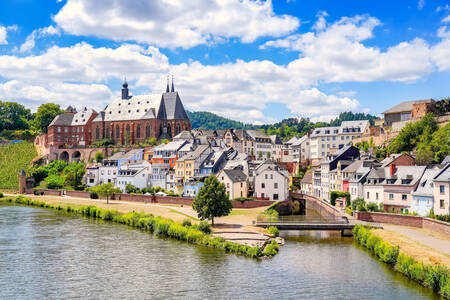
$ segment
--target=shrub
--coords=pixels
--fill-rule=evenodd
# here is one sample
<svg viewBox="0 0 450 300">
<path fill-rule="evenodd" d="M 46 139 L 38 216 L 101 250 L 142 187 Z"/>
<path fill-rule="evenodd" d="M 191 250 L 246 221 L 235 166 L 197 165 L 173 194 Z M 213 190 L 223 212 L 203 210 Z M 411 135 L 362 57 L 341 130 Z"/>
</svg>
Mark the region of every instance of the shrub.
<svg viewBox="0 0 450 300">
<path fill-rule="evenodd" d="M 378 204 L 374 202 L 369 202 L 366 207 L 368 211 L 376 212 L 379 211 Z"/>
<path fill-rule="evenodd" d="M 158 219 L 155 225 L 155 232 L 157 235 L 164 236 L 168 236 L 169 229 L 172 222 L 168 220 L 160 219 Z"/>
<path fill-rule="evenodd" d="M 277 254 L 279 250 L 279 246 L 277 242 L 273 240 L 268 244 L 267 244 L 263 252 L 263 255 L 266 256 L 273 256 Z"/>
<path fill-rule="evenodd" d="M 0 192 L 0 198 L 3 198 L 4 196 L 2 192 Z"/>
<path fill-rule="evenodd" d="M 449 274 L 449 270 L 443 266 L 437 265 L 438 266 L 429 267 L 426 273 L 425 281 L 424 282 L 426 286 L 430 288 L 434 291 L 439 293 L 442 287 L 443 290 L 449 280 L 448 278 Z"/>
<path fill-rule="evenodd" d="M 182 221 L 182 226 L 187 227 L 193 226 L 192 225 L 191 220 L 187 218 Z"/>
<path fill-rule="evenodd" d="M 399 254 L 396 265 L 395 264 L 395 269 L 406 276 L 411 278 L 412 277 L 411 274 L 410 266 L 417 262 L 411 257 L 403 254 Z"/>
<path fill-rule="evenodd" d="M 99 197 L 97 193 L 95 192 L 89 192 L 90 198 L 93 199 L 99 199 Z"/>
<path fill-rule="evenodd" d="M 210 234 L 212 232 L 211 227 L 211 225 L 206 221 L 201 221 L 199 224 L 198 229 L 204 233 L 206 234 Z"/>
<path fill-rule="evenodd" d="M 272 235 L 277 236 L 279 236 L 279 231 L 277 227 L 275 226 L 270 226 L 267 228 L 267 232 Z"/>
<path fill-rule="evenodd" d="M 357 208 L 360 204 L 365 205 L 365 202 L 363 198 L 356 198 L 355 200 L 351 201 L 351 207 L 353 211 L 357 210 Z"/>
<path fill-rule="evenodd" d="M 422 284 L 424 283 L 427 274 L 427 270 L 428 268 L 421 262 L 415 262 L 409 266 L 409 273 L 411 278 Z"/>
</svg>

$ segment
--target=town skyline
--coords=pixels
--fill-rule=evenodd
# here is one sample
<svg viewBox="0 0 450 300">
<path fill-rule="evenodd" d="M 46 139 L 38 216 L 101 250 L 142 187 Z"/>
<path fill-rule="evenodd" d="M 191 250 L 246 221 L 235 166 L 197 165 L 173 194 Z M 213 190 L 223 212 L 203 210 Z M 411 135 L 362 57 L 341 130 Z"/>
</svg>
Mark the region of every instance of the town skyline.
<svg viewBox="0 0 450 300">
<path fill-rule="evenodd" d="M 289 117 L 309 117 L 314 121 L 328 121 L 344 111 L 362 112 L 379 115 L 393 103 L 430 98 L 439 99 L 448 97 L 450 43 L 448 26 L 450 7 L 443 1 L 397 2 L 389 5 L 369 6 L 356 2 L 343 6 L 322 2 L 311 4 L 298 1 L 206 3 L 201 1 L 188 6 L 182 3 L 156 2 L 138 8 L 111 1 L 98 4 L 69 0 L 50 3 L 26 3 L 7 1 L 2 2 L 0 37 L 0 98 L 4 101 L 16 101 L 35 110 L 41 103 L 54 102 L 64 107 L 74 103 L 100 110 L 120 94 L 121 84 L 125 75 L 132 91 L 136 94 L 157 93 L 164 91 L 167 74 L 174 75 L 175 85 L 182 95 L 187 109 L 191 111 L 209 111 L 227 118 L 253 124 L 273 123 Z M 206 11 L 218 22 L 216 26 L 209 26 L 210 20 L 197 12 Z M 101 24 L 95 20 L 107 20 L 110 16 L 112 21 Z"/>
</svg>

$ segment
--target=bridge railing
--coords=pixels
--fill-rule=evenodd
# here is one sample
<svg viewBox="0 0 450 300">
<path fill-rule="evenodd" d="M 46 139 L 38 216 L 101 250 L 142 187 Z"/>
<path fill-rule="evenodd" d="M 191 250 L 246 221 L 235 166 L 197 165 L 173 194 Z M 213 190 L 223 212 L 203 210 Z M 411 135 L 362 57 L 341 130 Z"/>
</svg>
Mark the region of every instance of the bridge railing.
<svg viewBox="0 0 450 300">
<path fill-rule="evenodd" d="M 279 224 L 294 223 L 302 224 L 300 223 L 311 224 L 345 224 L 349 223 L 347 218 L 343 217 L 327 217 L 327 218 L 319 216 L 292 215 L 288 216 L 276 216 L 258 215 L 256 222 L 259 223 L 266 223 Z"/>
</svg>

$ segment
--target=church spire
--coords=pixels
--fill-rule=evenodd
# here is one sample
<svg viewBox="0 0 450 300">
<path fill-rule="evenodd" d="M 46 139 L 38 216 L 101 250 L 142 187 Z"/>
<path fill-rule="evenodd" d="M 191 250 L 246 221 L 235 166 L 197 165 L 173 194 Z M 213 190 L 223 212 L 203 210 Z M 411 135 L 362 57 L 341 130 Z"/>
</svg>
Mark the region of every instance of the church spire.
<svg viewBox="0 0 450 300">
<path fill-rule="evenodd" d="M 167 76 L 167 81 L 166 92 L 169 92 L 169 76 Z"/>
<path fill-rule="evenodd" d="M 171 92 L 175 92 L 174 85 L 174 77 L 172 74 L 172 81 Z"/>
</svg>

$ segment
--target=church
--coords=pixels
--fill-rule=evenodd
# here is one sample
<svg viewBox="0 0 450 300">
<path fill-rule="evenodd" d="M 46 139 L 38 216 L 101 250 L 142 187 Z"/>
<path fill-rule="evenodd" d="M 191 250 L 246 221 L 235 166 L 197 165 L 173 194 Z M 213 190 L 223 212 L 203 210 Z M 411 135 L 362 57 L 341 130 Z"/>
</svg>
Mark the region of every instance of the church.
<svg viewBox="0 0 450 300">
<path fill-rule="evenodd" d="M 56 117 L 48 127 L 48 146 L 60 146 L 65 145 L 74 147 L 81 146 L 86 146 L 109 137 L 116 145 L 128 145 L 137 144 L 153 137 L 159 139 L 171 139 L 180 132 L 186 130 L 191 130 L 191 125 L 188 117 L 172 79 L 171 88 L 168 80 L 165 92 L 159 94 L 131 95 L 126 81 L 123 83 L 121 97 L 115 100 L 102 111 L 98 113 L 92 110 L 84 108 L 82 112 L 77 112 L 71 107 L 67 112 Z"/>
</svg>

